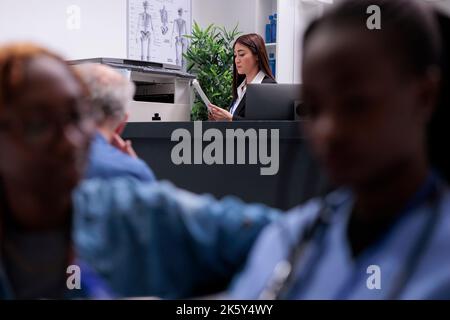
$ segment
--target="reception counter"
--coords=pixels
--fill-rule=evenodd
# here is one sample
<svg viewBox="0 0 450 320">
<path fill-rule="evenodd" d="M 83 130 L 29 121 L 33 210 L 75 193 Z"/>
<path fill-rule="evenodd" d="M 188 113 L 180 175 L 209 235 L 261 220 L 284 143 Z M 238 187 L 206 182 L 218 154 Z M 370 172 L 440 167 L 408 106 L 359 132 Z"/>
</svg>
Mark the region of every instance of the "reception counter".
<svg viewBox="0 0 450 320">
<path fill-rule="evenodd" d="M 220 198 L 226 195 L 234 195 L 247 202 L 258 202 L 283 209 L 288 209 L 312 197 L 324 192 L 327 187 L 327 183 L 311 156 L 301 130 L 302 122 L 288 121 L 275 122 L 266 121 L 243 122 L 167 122 L 129 123 L 122 137 L 132 141 L 135 151 L 153 170 L 158 179 L 167 180 L 179 187 L 197 193 L 208 193 Z"/>
</svg>

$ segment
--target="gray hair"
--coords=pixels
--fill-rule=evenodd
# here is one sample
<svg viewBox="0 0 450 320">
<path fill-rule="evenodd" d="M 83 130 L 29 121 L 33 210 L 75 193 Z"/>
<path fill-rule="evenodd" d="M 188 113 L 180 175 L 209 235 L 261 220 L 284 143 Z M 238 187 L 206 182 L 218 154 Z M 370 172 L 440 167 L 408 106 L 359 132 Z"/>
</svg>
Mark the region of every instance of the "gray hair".
<svg viewBox="0 0 450 320">
<path fill-rule="evenodd" d="M 106 120 L 121 121 L 125 117 L 129 103 L 132 101 L 135 91 L 135 85 L 129 80 L 117 71 L 108 66 L 99 64 L 84 64 L 76 66 L 76 68 L 88 88 L 90 96 L 90 102 L 94 110 L 94 117 L 98 124 L 103 124 Z"/>
</svg>

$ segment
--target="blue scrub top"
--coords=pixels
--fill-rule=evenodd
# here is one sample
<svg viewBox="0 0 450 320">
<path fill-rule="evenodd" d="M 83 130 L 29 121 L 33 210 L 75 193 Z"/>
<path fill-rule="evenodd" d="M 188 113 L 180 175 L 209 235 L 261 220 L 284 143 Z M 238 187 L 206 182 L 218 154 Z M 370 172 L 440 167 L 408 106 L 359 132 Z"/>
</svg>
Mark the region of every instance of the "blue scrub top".
<svg viewBox="0 0 450 320">
<path fill-rule="evenodd" d="M 285 293 L 284 299 L 384 299 L 388 298 L 411 299 L 450 299 L 450 192 L 446 186 L 438 194 L 438 198 L 432 205 L 426 200 L 409 207 L 390 228 L 386 234 L 354 259 L 347 238 L 347 226 L 354 200 L 350 192 L 342 189 L 331 194 L 326 198 L 332 212 L 328 226 L 322 236 L 315 236 L 293 269 L 293 280 Z M 230 290 L 230 297 L 237 299 L 259 299 L 273 280 L 274 270 L 278 263 L 287 259 L 293 246 L 297 244 L 301 232 L 317 217 L 321 207 L 321 202 L 315 199 L 300 207 L 293 209 L 286 217 L 266 228 L 262 233 L 254 247 L 244 270 L 235 280 Z M 414 260 L 415 268 L 397 296 L 391 297 L 400 277 L 405 274 L 412 252 L 417 249 L 417 241 L 433 214 L 437 214 L 437 220 L 430 234 L 430 240 L 423 249 L 423 254 Z M 379 286 L 373 286 L 376 275 Z"/>
</svg>

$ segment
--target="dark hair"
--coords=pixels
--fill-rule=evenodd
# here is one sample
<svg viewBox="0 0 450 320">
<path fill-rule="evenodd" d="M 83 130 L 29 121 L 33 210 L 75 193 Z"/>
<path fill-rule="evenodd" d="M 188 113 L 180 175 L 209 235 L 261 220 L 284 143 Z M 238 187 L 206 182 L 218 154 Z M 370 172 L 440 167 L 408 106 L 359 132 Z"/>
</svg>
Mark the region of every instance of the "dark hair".
<svg viewBox="0 0 450 320">
<path fill-rule="evenodd" d="M 233 50 L 238 43 L 245 46 L 250 49 L 252 53 L 258 57 L 259 65 L 259 69 L 263 71 L 267 76 L 275 80 L 270 68 L 269 65 L 268 55 L 263 38 L 259 35 L 255 33 L 243 35 L 236 40 L 233 46 Z M 237 88 L 242 82 L 245 78 L 245 75 L 239 75 L 236 68 L 235 59 L 233 59 L 233 100 L 237 100 Z"/>
<path fill-rule="evenodd" d="M 381 10 L 381 29 L 369 34 L 380 35 L 385 43 L 386 49 L 396 54 L 399 61 L 405 70 L 415 75 L 422 75 L 432 66 L 440 67 L 442 74 L 441 92 L 437 106 L 428 127 L 427 139 L 428 154 L 431 164 L 450 182 L 450 157 L 445 150 L 449 131 L 448 123 L 450 114 L 449 109 L 450 98 L 448 93 L 449 87 L 449 64 L 441 58 L 448 53 L 448 44 L 447 40 L 450 28 L 450 20 L 439 15 L 428 7 L 428 4 L 414 0 L 346 0 L 334 6 L 321 17 L 313 22 L 307 29 L 304 36 L 304 47 L 306 47 L 309 40 L 317 30 L 323 27 L 335 28 L 339 26 L 357 27 L 366 30 L 366 21 L 369 16 L 366 11 L 370 5 L 378 5 Z"/>
<path fill-rule="evenodd" d="M 304 38 L 304 46 L 306 46 L 313 33 L 321 27 L 356 26 L 369 35 L 381 36 L 386 45 L 386 49 L 400 56 L 400 63 L 410 72 L 417 74 L 422 74 L 431 66 L 436 66 L 440 64 L 441 52 L 441 45 L 439 29 L 433 10 L 428 10 L 427 5 L 415 0 L 346 0 L 337 4 L 320 18 L 316 20 L 307 28 Z M 367 10 L 370 5 L 375 5 L 380 8 L 381 16 L 381 29 L 372 31 L 367 28 L 366 22 L 369 17 Z"/>
</svg>

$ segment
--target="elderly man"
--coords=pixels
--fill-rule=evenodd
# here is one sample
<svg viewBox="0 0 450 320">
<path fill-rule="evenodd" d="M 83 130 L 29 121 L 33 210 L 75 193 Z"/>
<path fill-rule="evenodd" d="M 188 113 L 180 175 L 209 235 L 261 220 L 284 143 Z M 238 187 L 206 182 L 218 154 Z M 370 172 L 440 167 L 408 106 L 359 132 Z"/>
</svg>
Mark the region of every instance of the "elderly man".
<svg viewBox="0 0 450 320">
<path fill-rule="evenodd" d="M 128 116 L 126 109 L 132 98 L 135 90 L 133 83 L 129 81 L 114 69 L 104 65 L 98 64 L 86 64 L 77 66 L 77 69 L 87 85 L 90 92 L 90 99 L 91 104 L 94 109 L 94 115 L 97 126 L 97 132 L 92 143 L 89 158 L 88 167 L 86 173 L 86 178 L 110 178 L 122 176 L 130 176 L 142 181 L 154 181 L 155 177 L 152 171 L 142 160 L 138 159 L 136 154 L 132 148 L 130 141 L 123 141 L 120 136 L 125 127 Z"/>
</svg>

